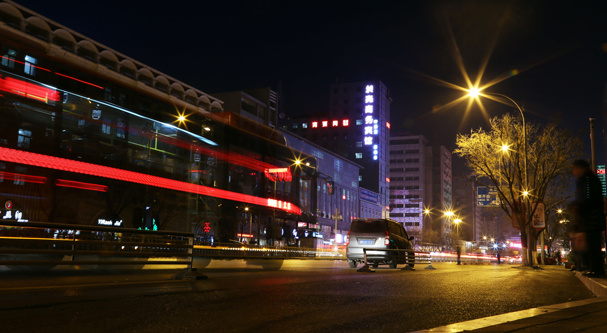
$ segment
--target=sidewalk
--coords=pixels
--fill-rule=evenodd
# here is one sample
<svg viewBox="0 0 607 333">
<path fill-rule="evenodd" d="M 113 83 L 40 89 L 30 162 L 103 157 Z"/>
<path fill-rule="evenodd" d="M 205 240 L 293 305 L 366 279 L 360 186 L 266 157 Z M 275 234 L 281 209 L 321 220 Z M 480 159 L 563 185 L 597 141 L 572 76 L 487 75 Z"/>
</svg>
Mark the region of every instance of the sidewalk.
<svg viewBox="0 0 607 333">
<path fill-rule="evenodd" d="M 576 276 L 595 294 L 596 298 L 558 304 L 514 312 L 443 326 L 418 332 L 461 332 L 465 331 L 486 332 L 508 332 L 512 331 L 523 332 L 607 332 L 607 278 L 589 278 L 577 272 Z"/>
</svg>

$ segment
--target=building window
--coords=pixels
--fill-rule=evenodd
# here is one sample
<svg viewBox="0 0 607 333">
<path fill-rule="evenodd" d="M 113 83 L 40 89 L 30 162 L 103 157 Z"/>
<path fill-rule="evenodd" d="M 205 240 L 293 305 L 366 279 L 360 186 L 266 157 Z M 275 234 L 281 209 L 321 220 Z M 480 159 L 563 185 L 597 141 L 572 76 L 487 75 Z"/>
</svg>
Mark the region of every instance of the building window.
<svg viewBox="0 0 607 333">
<path fill-rule="evenodd" d="M 303 129 L 308 128 L 308 124 L 306 123 L 302 123 L 302 128 L 305 128 Z"/>
<path fill-rule="evenodd" d="M 361 159 L 362 157 L 362 153 L 355 153 L 356 160 L 357 159 Z"/>
<path fill-rule="evenodd" d="M 356 125 L 362 125 L 363 124 L 363 120 L 361 119 L 357 119 L 356 121 Z"/>
<path fill-rule="evenodd" d="M 356 143 L 356 147 L 360 147 L 359 148 L 363 146 L 363 142 L 361 141 L 357 141 Z"/>
<path fill-rule="evenodd" d="M 419 217 L 419 213 L 405 213 L 405 217 Z"/>
<path fill-rule="evenodd" d="M 25 56 L 24 71 L 25 73 L 34 76 L 35 74 L 35 66 L 37 63 L 37 59 L 32 57 L 28 55 Z"/>
<path fill-rule="evenodd" d="M 403 213 L 392 213 L 391 212 L 390 217 L 403 217 Z"/>
<path fill-rule="evenodd" d="M 394 155 L 403 154 L 404 151 L 402 150 L 392 150 L 394 151 L 390 151 L 390 155 Z"/>
<path fill-rule="evenodd" d="M 406 159 L 405 162 L 408 163 L 415 163 L 419 162 L 419 159 L 417 158 L 413 159 Z"/>
<path fill-rule="evenodd" d="M 408 190 L 419 190 L 419 186 L 406 186 L 405 189 Z"/>
<path fill-rule="evenodd" d="M 19 129 L 18 134 L 18 141 L 17 145 L 18 147 L 27 149 L 30 147 L 31 137 L 31 131 L 22 129 Z"/>
<path fill-rule="evenodd" d="M 405 154 L 419 154 L 420 151 L 418 150 L 407 150 L 406 149 Z"/>
<path fill-rule="evenodd" d="M 10 48 L 6 54 L 5 53 L 1 61 L 1 64 L 6 67 L 10 68 L 14 68 L 15 61 L 14 60 L 16 56 L 16 51 L 11 49 Z"/>
<path fill-rule="evenodd" d="M 362 182 L 362 178 L 363 180 L 362 175 L 359 175 L 358 180 L 359 178 L 359 182 Z"/>
<path fill-rule="evenodd" d="M 295 122 L 292 126 L 293 129 L 297 129 L 298 128 L 298 124 L 296 123 Z"/>
<path fill-rule="evenodd" d="M 419 208 L 419 205 L 417 204 L 407 204 L 406 203 L 405 208 Z"/>
<path fill-rule="evenodd" d="M 406 168 L 405 171 L 408 172 L 415 172 L 419 171 L 419 168 Z"/>
<path fill-rule="evenodd" d="M 420 195 L 407 195 L 406 194 L 405 199 L 416 199 L 420 198 Z"/>
</svg>

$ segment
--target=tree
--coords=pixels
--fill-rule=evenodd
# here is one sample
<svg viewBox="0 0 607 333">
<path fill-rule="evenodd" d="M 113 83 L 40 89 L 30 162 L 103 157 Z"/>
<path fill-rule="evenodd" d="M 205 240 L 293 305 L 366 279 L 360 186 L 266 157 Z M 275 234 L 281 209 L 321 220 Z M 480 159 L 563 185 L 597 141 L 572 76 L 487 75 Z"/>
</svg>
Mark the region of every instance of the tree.
<svg viewBox="0 0 607 333">
<path fill-rule="evenodd" d="M 543 125 L 527 122 L 525 136 L 520 118 L 505 114 L 491 119 L 489 130 L 480 129 L 471 131 L 470 134 L 458 134 L 456 141 L 456 154 L 466 159 L 468 165 L 476 175 L 476 184 L 496 187 L 500 200 L 500 205 L 509 218 L 513 219 L 521 232 L 521 240 L 524 248 L 524 265 L 536 265 L 536 251 L 537 231 L 532 228 L 531 222 L 539 203 L 544 201 L 548 191 L 557 178 L 568 173 L 572 161 L 580 156 L 582 149 L 581 141 L 569 132 L 560 128 L 554 123 Z M 525 150 L 527 157 L 525 164 Z"/>
</svg>

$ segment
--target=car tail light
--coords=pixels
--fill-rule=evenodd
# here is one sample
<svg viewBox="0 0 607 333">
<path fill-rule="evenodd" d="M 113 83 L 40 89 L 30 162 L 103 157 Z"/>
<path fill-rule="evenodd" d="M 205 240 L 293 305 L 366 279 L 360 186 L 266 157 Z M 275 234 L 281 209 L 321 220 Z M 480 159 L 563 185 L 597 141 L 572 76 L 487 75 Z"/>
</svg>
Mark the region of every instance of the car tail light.
<svg viewBox="0 0 607 333">
<path fill-rule="evenodd" d="M 350 231 L 348 231 L 348 233 L 346 237 L 345 238 L 345 244 L 348 245 L 349 245 L 350 241 Z"/>
<path fill-rule="evenodd" d="M 390 236 L 388 231 L 386 231 L 386 236 L 384 242 L 384 243 L 387 247 L 390 243 Z"/>
</svg>

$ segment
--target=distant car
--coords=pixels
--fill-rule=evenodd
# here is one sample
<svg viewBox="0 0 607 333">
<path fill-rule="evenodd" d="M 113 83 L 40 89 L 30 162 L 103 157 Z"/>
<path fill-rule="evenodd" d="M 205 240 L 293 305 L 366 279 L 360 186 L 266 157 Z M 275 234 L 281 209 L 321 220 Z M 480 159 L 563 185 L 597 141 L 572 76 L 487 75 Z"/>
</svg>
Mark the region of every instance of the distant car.
<svg viewBox="0 0 607 333">
<path fill-rule="evenodd" d="M 346 241 L 346 253 L 347 259 L 351 268 L 355 268 L 358 263 L 364 263 L 364 257 L 363 249 L 367 249 L 367 261 L 371 263 L 375 267 L 381 264 L 387 264 L 392 268 L 396 268 L 398 264 L 404 264 L 408 262 L 413 268 L 414 257 L 411 242 L 414 238 L 408 236 L 406 231 L 401 223 L 388 219 L 369 219 L 359 218 L 352 221 Z M 411 250 L 411 252 L 405 251 L 380 251 L 383 249 L 392 249 Z"/>
</svg>

